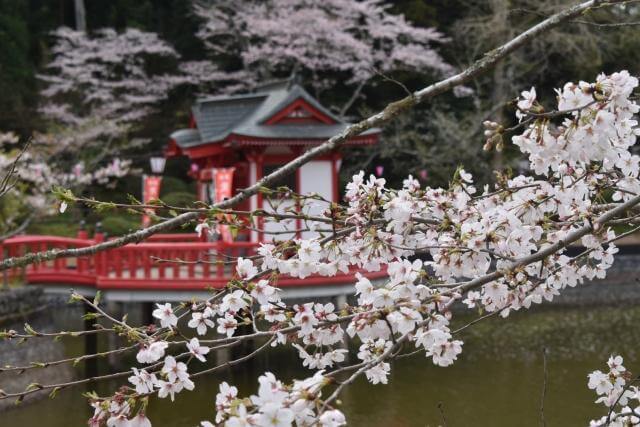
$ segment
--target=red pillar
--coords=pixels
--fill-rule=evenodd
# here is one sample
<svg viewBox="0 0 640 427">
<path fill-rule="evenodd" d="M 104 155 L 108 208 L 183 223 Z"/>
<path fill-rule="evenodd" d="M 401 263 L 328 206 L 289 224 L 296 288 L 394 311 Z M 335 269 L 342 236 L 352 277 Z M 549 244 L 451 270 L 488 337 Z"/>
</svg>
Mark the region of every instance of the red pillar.
<svg viewBox="0 0 640 427">
<path fill-rule="evenodd" d="M 332 181 L 332 186 L 333 202 L 338 203 L 340 198 L 339 187 L 339 177 L 338 162 L 341 156 L 337 153 L 334 153 L 331 158 L 331 168 L 333 183 Z"/>
</svg>

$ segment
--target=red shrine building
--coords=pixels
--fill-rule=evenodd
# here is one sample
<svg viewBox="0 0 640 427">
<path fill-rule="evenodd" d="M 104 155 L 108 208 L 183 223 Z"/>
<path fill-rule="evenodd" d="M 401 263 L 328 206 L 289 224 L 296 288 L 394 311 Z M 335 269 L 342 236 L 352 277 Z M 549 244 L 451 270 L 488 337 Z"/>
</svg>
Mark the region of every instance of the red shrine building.
<svg viewBox="0 0 640 427">
<path fill-rule="evenodd" d="M 190 173 L 198 181 L 198 197 L 205 202 L 219 201 L 257 182 L 260 178 L 309 149 L 344 130 L 348 125 L 330 112 L 300 86 L 294 84 L 280 83 L 262 87 L 253 93 L 200 99 L 193 105 L 189 128 L 173 132 L 166 150 L 166 157 L 187 156 L 191 163 Z M 67 288 L 70 283 L 92 298 L 99 289 L 108 301 L 157 301 L 160 295 L 163 301 L 183 301 L 195 298 L 210 298 L 210 287 L 223 289 L 234 274 L 233 269 L 225 263 L 230 257 L 251 256 L 259 242 L 297 237 L 308 238 L 314 235 L 299 219 L 278 222 L 259 219 L 255 225 L 235 236 L 222 225 L 216 235 L 208 235 L 206 241 L 194 234 L 157 234 L 145 242 L 127 245 L 89 256 L 78 257 L 68 264 L 66 258 L 9 270 L 4 278 L 24 277 L 26 282 L 42 286 L 56 292 L 62 283 Z M 275 203 L 265 195 L 254 195 L 238 209 L 291 210 L 313 215 L 324 211 L 329 203 L 339 200 L 338 176 L 342 157 L 342 152 L 336 151 L 307 163 L 289 177 L 273 186 L 286 186 L 301 194 L 318 193 L 323 199 L 301 207 L 292 200 L 282 199 Z M 348 272 L 328 277 L 315 274 L 303 279 L 283 275 L 277 282 L 285 298 L 305 298 L 309 296 L 335 296 L 341 298 L 354 292 L 355 267 Z M 103 241 L 105 234 L 97 233 L 91 238 L 82 230 L 76 238 L 34 235 L 13 237 L 0 242 L 0 258 L 45 250 L 87 247 Z M 372 129 L 348 141 L 348 145 L 369 145 L 378 142 L 380 130 Z M 375 272 L 361 272 L 371 280 L 383 279 L 387 273 L 383 270 Z M 145 192 L 158 194 L 160 182 L 157 178 Z M 184 260 L 189 263 L 151 262 L 154 258 Z"/>
<path fill-rule="evenodd" d="M 191 163 L 190 173 L 198 182 L 198 199 L 207 202 L 220 201 L 253 184 L 282 165 L 344 130 L 350 124 L 340 120 L 299 85 L 289 82 L 280 82 L 260 87 L 254 93 L 203 98 L 197 100 L 192 108 L 189 127 L 172 133 L 165 153 L 167 157 L 187 156 Z M 316 193 L 329 201 L 338 202 L 340 192 L 338 179 L 342 156 L 341 151 L 335 151 L 307 163 L 275 186 L 286 186 L 301 194 Z M 378 143 L 380 129 L 371 129 L 349 140 L 346 145 L 369 145 Z M 264 197 L 258 194 L 236 208 L 245 210 L 270 209 Z M 279 231 L 301 229 L 299 220 L 297 224 L 269 222 L 262 224 L 262 230 Z M 271 240 L 270 235 L 254 230 L 246 240 L 257 241 Z M 304 211 L 312 215 L 323 209 L 319 204 Z M 283 202 L 277 207 L 278 211 L 292 207 Z M 231 239 L 223 234 L 223 239 Z"/>
</svg>

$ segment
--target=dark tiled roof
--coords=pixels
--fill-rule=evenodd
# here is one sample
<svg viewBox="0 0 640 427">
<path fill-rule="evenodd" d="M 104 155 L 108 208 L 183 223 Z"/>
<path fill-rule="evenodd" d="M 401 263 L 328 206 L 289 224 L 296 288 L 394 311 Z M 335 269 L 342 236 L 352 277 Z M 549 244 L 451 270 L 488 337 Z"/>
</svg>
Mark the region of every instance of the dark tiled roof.
<svg viewBox="0 0 640 427">
<path fill-rule="evenodd" d="M 254 94 L 209 97 L 197 100 L 192 109 L 198 129 L 184 129 L 173 132 L 170 136 L 182 149 L 224 140 L 230 133 L 249 137 L 291 139 L 301 138 L 322 139 L 330 138 L 343 130 L 349 123 L 343 122 L 323 106 L 299 85 L 285 82 L 264 87 Z M 334 120 L 337 124 L 306 124 L 302 125 L 286 124 L 264 125 L 265 121 L 299 98 L 303 99 L 315 108 Z M 371 129 L 363 134 L 379 133 L 378 129 Z"/>
<path fill-rule="evenodd" d="M 196 129 L 181 129 L 174 132 L 170 134 L 170 138 L 176 141 L 177 145 L 181 147 L 188 147 L 197 145 L 201 141 L 200 132 Z"/>
</svg>

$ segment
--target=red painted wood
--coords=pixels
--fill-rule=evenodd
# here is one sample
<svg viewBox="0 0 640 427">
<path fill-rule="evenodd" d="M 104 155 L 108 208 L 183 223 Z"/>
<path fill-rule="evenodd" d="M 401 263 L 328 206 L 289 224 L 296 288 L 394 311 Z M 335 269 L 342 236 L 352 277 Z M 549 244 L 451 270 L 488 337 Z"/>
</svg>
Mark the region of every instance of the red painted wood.
<svg viewBox="0 0 640 427">
<path fill-rule="evenodd" d="M 158 275 L 160 279 L 164 279 L 165 275 L 166 263 L 161 261 L 156 261 L 155 264 L 157 267 L 158 271 Z M 163 259 L 167 259 L 165 250 L 158 250 L 157 253 L 158 254 L 158 258 Z"/>
<path fill-rule="evenodd" d="M 226 267 L 222 264 L 202 264 L 201 269 L 191 264 L 184 268 L 186 274 L 180 274 L 180 266 L 176 264 L 158 263 L 151 262 L 151 255 L 166 259 L 180 258 L 189 261 L 230 261 L 224 255 L 235 257 L 253 255 L 258 244 L 253 242 L 214 242 L 170 241 L 175 239 L 171 236 L 164 241 L 148 242 L 126 246 L 90 256 L 72 262 L 44 263 L 29 269 L 11 269 L 8 276 L 14 278 L 24 274 L 27 283 L 67 286 L 73 284 L 88 286 L 100 289 L 157 290 L 204 290 L 210 287 L 223 288 L 235 273 L 233 264 Z M 52 246 L 63 247 L 84 247 L 97 243 L 89 238 L 85 240 L 52 236 L 20 236 L 0 242 L 0 253 L 7 253 L 10 257 Z M 303 279 L 283 277 L 278 280 L 278 287 L 307 287 L 351 283 L 355 281 L 355 270 L 347 274 L 330 277 L 313 276 Z M 367 277 L 374 278 L 386 276 L 386 271 L 374 273 L 365 273 Z M 171 269 L 174 275 L 166 274 L 167 267 Z"/>
<path fill-rule="evenodd" d="M 122 252 L 123 254 L 123 249 L 118 249 L 114 251 L 113 252 L 113 258 L 110 257 L 106 259 L 108 263 L 113 265 L 115 272 L 116 277 L 122 277 L 123 269 L 123 259 Z"/>
<path fill-rule="evenodd" d="M 149 278 L 151 274 L 151 255 L 149 251 L 145 249 L 144 248 L 141 252 L 142 261 L 143 267 L 143 277 L 145 278 Z"/>
<path fill-rule="evenodd" d="M 188 278 L 195 278 L 195 263 L 198 259 L 198 252 L 196 251 L 191 250 L 185 253 L 187 254 L 186 259 L 189 262 L 188 267 Z"/>
<path fill-rule="evenodd" d="M 129 273 L 130 277 L 136 278 L 136 275 L 137 266 L 136 261 L 136 252 L 132 251 L 127 251 L 127 269 Z"/>
<path fill-rule="evenodd" d="M 207 253 L 203 253 L 203 258 L 204 262 L 202 265 L 203 277 L 209 277 L 211 273 L 211 265 L 209 264 L 210 258 Z"/>
<path fill-rule="evenodd" d="M 308 118 L 312 118 L 312 122 L 328 124 L 329 125 L 337 123 L 334 119 L 314 107 L 302 98 L 298 98 L 290 104 L 263 122 L 264 125 L 274 125 L 280 123 L 284 123 L 291 122 L 292 118 L 288 117 L 293 111 L 300 110 L 309 115 L 303 118 L 309 122 Z"/>
<path fill-rule="evenodd" d="M 210 158 L 214 156 L 219 156 L 223 154 L 228 156 L 233 153 L 233 150 L 223 144 L 231 139 L 228 137 L 221 141 L 213 141 L 210 143 L 191 148 L 187 148 L 183 150 L 183 153 L 191 159 L 195 159 Z"/>
</svg>

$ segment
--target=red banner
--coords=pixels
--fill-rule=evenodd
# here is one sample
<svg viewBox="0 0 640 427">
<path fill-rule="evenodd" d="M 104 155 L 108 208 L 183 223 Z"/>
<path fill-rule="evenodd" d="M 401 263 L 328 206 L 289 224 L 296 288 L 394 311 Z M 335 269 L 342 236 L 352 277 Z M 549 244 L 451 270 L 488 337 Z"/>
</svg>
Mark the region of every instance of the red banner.
<svg viewBox="0 0 640 427">
<path fill-rule="evenodd" d="M 161 176 L 151 176 L 143 175 L 143 204 L 148 204 L 149 201 L 154 200 L 159 198 L 162 178 Z M 151 222 L 151 218 L 147 215 L 143 215 L 142 220 L 142 225 L 144 229 L 149 226 Z M 149 214 L 153 213 L 153 209 L 145 209 Z"/>
<path fill-rule="evenodd" d="M 234 166 L 229 168 L 218 168 L 214 169 L 214 175 L 216 192 L 215 201 L 217 203 L 222 201 L 226 198 L 232 197 L 232 191 L 233 175 L 235 170 Z"/>
<path fill-rule="evenodd" d="M 233 177 L 235 169 L 233 166 L 229 168 L 217 168 L 213 169 L 213 179 L 215 186 L 215 202 L 217 203 L 231 197 L 233 192 Z M 220 225 L 220 233 L 223 241 L 232 241 L 233 237 L 228 226 Z"/>
</svg>

